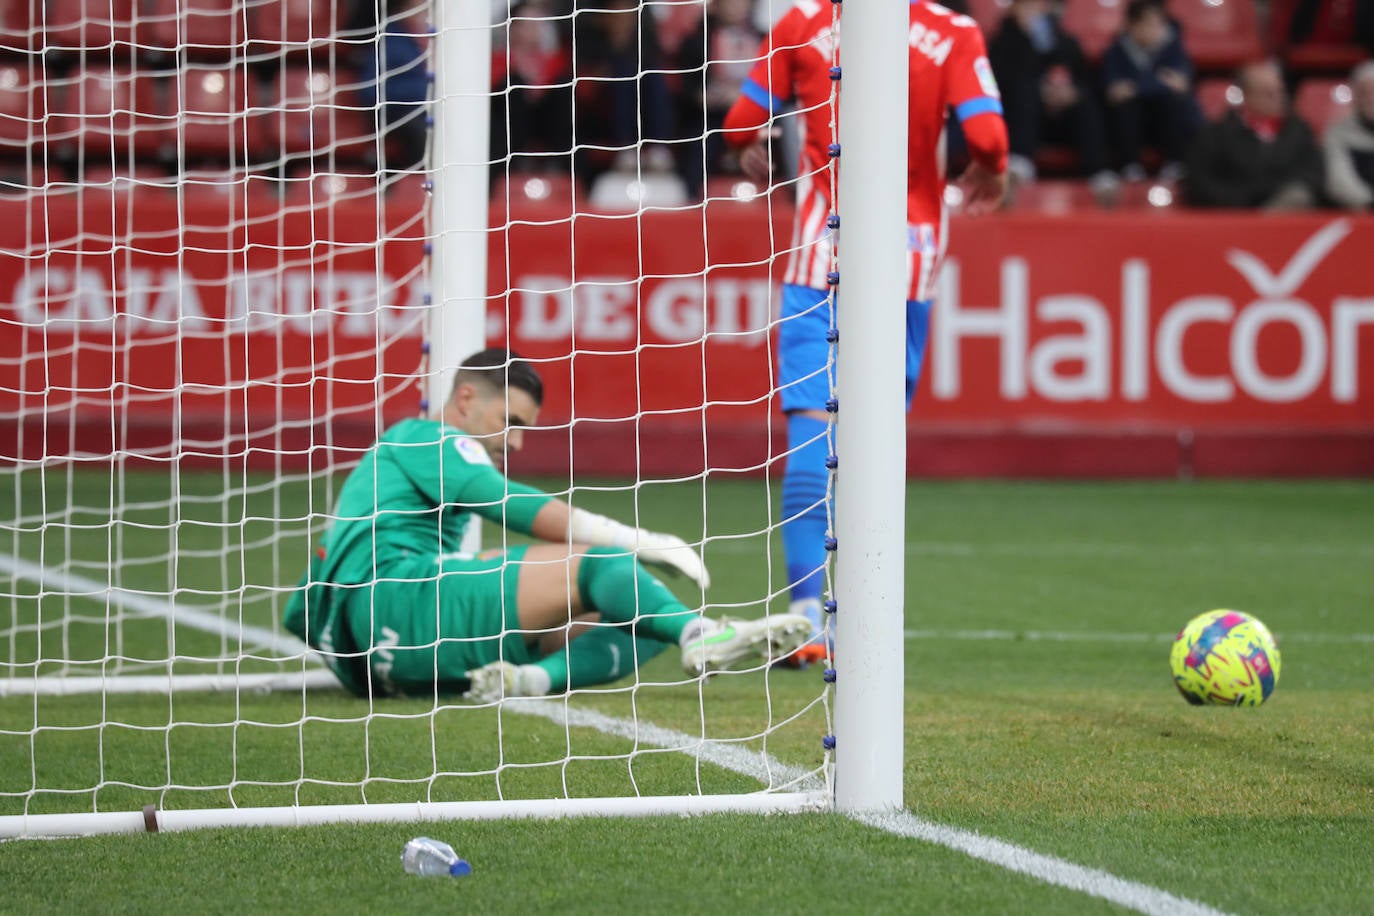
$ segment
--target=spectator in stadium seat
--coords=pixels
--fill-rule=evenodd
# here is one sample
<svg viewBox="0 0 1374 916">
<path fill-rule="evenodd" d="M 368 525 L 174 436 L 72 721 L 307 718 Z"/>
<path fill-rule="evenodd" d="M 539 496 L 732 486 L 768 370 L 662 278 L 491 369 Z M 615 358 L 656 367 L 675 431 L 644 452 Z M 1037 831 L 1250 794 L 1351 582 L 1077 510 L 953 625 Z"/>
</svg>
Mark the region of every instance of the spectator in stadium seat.
<svg viewBox="0 0 1374 916">
<path fill-rule="evenodd" d="M 1192 93 L 1194 68 L 1161 0 L 1131 0 L 1126 9 L 1126 28 L 1104 54 L 1102 71 L 1112 143 L 1120 162 L 1122 177 L 1128 180 L 1142 180 L 1146 174 L 1141 158 L 1143 144 L 1150 141 L 1160 149 L 1164 159 L 1160 177 L 1179 178 L 1189 143 L 1202 117 Z"/>
<path fill-rule="evenodd" d="M 1310 45 L 1327 47 L 1359 44 L 1374 53 L 1374 4 L 1366 0 L 1276 0 L 1270 4 L 1269 13 L 1275 32 L 1275 44 L 1288 51 Z"/>
<path fill-rule="evenodd" d="M 588 7 L 577 14 L 573 47 L 576 103 L 575 138 L 581 150 L 577 167 L 580 179 L 589 186 L 608 166 L 624 173 L 652 172 L 660 174 L 672 172 L 676 166 L 671 142 L 677 138 L 674 105 L 667 85 L 653 15 L 636 0 L 590 0 Z"/>
<path fill-rule="evenodd" d="M 362 104 L 377 109 L 378 133 L 386 133 L 386 150 L 392 154 L 384 164 L 388 169 L 409 169 L 421 164 L 424 157 L 428 130 L 424 110 L 428 95 L 428 83 L 425 66 L 429 29 L 424 5 L 417 0 L 392 0 L 386 5 L 387 15 L 380 24 L 377 39 L 361 54 L 359 98 Z"/>
<path fill-rule="evenodd" d="M 510 155 L 510 170 L 547 170 L 569 175 L 573 138 L 572 50 L 558 26 L 559 19 L 543 0 L 527 0 L 512 7 L 505 42 L 493 48 L 491 145 L 493 161 L 500 163 Z"/>
<path fill-rule="evenodd" d="M 1354 97 L 1354 107 L 1349 117 L 1330 126 L 1324 139 L 1327 178 L 1326 191 L 1332 201 L 1345 209 L 1366 210 L 1374 207 L 1374 59 L 1361 64 L 1351 73 L 1350 82 Z"/>
<path fill-rule="evenodd" d="M 1016 181 L 1027 182 L 1036 178 L 1036 157 L 1045 143 L 1066 144 L 1076 151 L 1080 173 L 1089 176 L 1096 196 L 1104 204 L 1114 203 L 1119 187 L 1119 177 L 1108 168 L 1102 111 L 1080 43 L 1063 29 L 1049 0 L 1015 0 L 988 45 L 988 54 L 997 82 L 1001 89 L 1012 154 L 1009 172 Z"/>
<path fill-rule="evenodd" d="M 1282 70 L 1275 60 L 1253 62 L 1241 69 L 1236 81 L 1243 93 L 1243 102 L 1220 120 L 1204 127 L 1194 140 L 1187 165 L 1187 198 L 1193 206 L 1292 210 L 1313 207 L 1323 185 L 1323 157 L 1309 126 L 1290 111 Z"/>
<path fill-rule="evenodd" d="M 764 35 L 753 25 L 753 0 L 708 0 L 704 29 L 694 29 L 679 50 L 677 66 L 683 73 L 683 89 L 680 100 L 681 120 L 684 136 L 705 135 L 703 154 L 706 174 L 739 173 L 737 157 L 728 148 L 720 132 L 725 119 L 753 65 L 753 57 Z"/>
<path fill-rule="evenodd" d="M 777 658 L 795 650 L 811 631 L 807 618 L 781 614 L 747 621 L 715 621 L 685 606 L 646 566 L 684 575 L 705 589 L 710 582 L 698 552 L 676 536 L 642 530 L 581 509 L 505 477 L 506 456 L 518 451 L 543 402 L 544 385 L 531 364 L 503 349 L 487 349 L 467 358 L 459 367 L 451 394 L 436 419 L 408 418 L 387 429 L 344 482 L 329 526 L 284 611 L 283 626 L 319 650 L 346 689 L 363 696 L 460 696 L 484 704 L 515 696 L 541 696 L 619 679 L 670 646 L 680 646 L 683 669 L 694 677 L 758 655 Z M 477 556 L 462 551 L 465 531 L 480 519 L 535 538 L 537 543 L 494 549 Z"/>
</svg>

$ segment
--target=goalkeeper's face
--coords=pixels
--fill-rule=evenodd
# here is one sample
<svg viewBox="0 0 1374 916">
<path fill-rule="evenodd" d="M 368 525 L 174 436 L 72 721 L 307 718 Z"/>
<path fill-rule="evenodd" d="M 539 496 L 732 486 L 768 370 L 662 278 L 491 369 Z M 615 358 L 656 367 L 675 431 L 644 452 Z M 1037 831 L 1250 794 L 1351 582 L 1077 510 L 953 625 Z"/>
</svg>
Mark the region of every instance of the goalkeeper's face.
<svg viewBox="0 0 1374 916">
<path fill-rule="evenodd" d="M 537 420 L 539 407 L 528 393 L 517 388 L 489 388 L 477 385 L 462 385 L 448 405 L 446 420 L 480 442 L 497 468 L 504 470 L 507 456 L 522 449 L 525 428 L 533 426 Z"/>
</svg>

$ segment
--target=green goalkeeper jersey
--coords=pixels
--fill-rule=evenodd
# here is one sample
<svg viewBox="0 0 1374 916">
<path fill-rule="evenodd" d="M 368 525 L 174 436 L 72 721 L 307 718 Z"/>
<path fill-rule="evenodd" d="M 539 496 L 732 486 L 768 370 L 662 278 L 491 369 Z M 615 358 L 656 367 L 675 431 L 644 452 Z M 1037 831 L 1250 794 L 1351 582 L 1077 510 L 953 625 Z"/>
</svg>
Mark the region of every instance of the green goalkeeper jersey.
<svg viewBox="0 0 1374 916">
<path fill-rule="evenodd" d="M 534 518 L 551 497 L 536 489 L 511 481 L 494 466 L 481 444 L 458 429 L 435 420 L 409 419 L 393 425 L 365 455 L 344 483 L 329 527 L 299 587 L 286 605 L 283 622 L 287 629 L 326 654 L 327 661 L 347 687 L 358 688 L 359 662 L 343 656 L 370 648 L 352 644 L 344 614 L 344 598 L 384 575 L 392 562 L 419 556 L 437 556 L 459 554 L 466 531 L 476 515 L 523 534 L 530 533 Z"/>
</svg>

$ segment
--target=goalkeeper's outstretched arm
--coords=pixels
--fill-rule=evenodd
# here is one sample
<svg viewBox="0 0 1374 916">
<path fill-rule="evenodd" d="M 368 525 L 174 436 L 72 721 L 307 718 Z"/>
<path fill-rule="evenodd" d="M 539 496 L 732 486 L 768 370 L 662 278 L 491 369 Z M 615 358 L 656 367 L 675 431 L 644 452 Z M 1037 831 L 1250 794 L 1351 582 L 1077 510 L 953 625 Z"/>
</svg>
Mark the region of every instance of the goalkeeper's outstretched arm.
<svg viewBox="0 0 1374 916">
<path fill-rule="evenodd" d="M 608 517 L 570 506 L 561 500 L 551 498 L 535 515 L 530 533 L 536 537 L 552 542 L 614 547 L 634 553 L 641 562 L 687 577 L 704 589 L 709 586 L 710 578 L 699 553 L 679 536 L 651 531 L 624 524 Z"/>
</svg>

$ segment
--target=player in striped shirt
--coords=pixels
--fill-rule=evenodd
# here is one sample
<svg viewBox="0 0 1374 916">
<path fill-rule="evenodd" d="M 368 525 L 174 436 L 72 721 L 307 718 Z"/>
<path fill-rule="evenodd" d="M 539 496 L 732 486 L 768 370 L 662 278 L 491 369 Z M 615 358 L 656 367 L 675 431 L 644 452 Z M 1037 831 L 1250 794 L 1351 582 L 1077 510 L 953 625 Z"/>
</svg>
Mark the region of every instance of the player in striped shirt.
<svg viewBox="0 0 1374 916">
<path fill-rule="evenodd" d="M 836 214 L 830 145 L 838 142 L 832 110 L 832 54 L 839 39 L 839 6 L 820 0 L 797 0 L 762 44 L 757 63 L 725 121 L 726 140 L 740 150 L 741 165 L 750 177 L 767 183 L 773 171 L 768 143 L 777 117 L 792 109 L 803 141 L 796 185 L 797 206 L 784 280 L 779 346 L 779 382 L 782 406 L 788 420 L 789 455 L 783 481 L 783 539 L 793 612 L 808 615 L 819 632 L 826 511 L 826 401 L 829 397 L 827 330 L 831 324 L 827 279 L 835 243 L 830 217 Z M 951 107 L 962 126 L 972 161 L 961 177 L 965 212 L 975 215 L 998 208 L 1004 195 L 1008 142 L 999 93 L 976 22 L 934 3 L 916 0 L 910 3 L 910 83 L 908 164 L 908 208 L 907 395 L 909 404 L 918 379 L 926 340 L 933 288 L 947 233 L 944 123 Z M 807 646 L 811 660 L 823 656 L 823 646 Z"/>
</svg>

